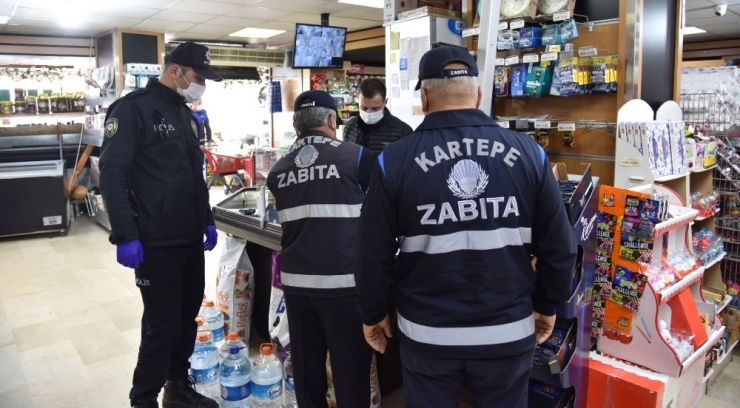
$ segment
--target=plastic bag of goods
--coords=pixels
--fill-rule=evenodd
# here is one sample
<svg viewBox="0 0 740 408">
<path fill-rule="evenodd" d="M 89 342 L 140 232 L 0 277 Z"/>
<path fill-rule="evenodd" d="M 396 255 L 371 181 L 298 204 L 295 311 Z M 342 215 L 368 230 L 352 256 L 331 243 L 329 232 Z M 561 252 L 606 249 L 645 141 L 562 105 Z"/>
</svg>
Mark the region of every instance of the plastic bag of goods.
<svg viewBox="0 0 740 408">
<path fill-rule="evenodd" d="M 370 371 L 370 408 L 380 408 L 381 404 L 381 398 L 377 373 L 377 363 L 375 354 L 373 353 L 371 362 Z M 331 359 L 329 353 L 327 353 L 326 365 L 327 377 L 327 401 L 329 408 L 337 408 L 336 395 L 334 387 L 333 377 L 331 367 Z"/>
<path fill-rule="evenodd" d="M 271 341 L 276 344 L 280 350 L 286 350 L 290 343 L 287 314 L 282 286 L 280 279 L 281 263 L 281 252 L 273 252 L 272 257 L 272 286 L 270 300 L 270 305 L 268 314 L 269 330 Z M 281 355 L 281 360 L 285 358 Z"/>
<path fill-rule="evenodd" d="M 236 332 L 245 343 L 249 343 L 251 327 L 251 320 L 253 305 L 254 269 L 245 250 L 246 244 L 245 240 L 228 235 L 221 255 L 217 279 L 217 303 L 224 316 L 225 333 Z"/>
</svg>

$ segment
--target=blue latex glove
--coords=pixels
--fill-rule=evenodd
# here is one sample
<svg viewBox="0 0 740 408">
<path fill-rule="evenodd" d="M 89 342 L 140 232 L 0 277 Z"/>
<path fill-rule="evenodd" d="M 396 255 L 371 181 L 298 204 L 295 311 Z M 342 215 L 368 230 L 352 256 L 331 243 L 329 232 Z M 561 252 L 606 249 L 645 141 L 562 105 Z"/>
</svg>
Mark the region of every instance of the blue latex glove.
<svg viewBox="0 0 740 408">
<path fill-rule="evenodd" d="M 206 225 L 205 229 L 206 229 L 205 233 L 206 239 L 204 246 L 204 250 L 211 251 L 217 245 L 218 235 L 215 225 Z"/>
<path fill-rule="evenodd" d="M 117 260 L 119 264 L 129 268 L 139 268 L 143 262 L 143 247 L 139 239 L 134 240 L 123 243 L 117 245 Z"/>
</svg>

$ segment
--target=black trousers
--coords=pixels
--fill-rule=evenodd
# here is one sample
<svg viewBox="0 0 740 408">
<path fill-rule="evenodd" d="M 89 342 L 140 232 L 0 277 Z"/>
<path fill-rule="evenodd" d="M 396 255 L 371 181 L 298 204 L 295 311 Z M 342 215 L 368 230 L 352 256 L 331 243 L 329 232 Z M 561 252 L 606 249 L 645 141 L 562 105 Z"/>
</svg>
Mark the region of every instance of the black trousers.
<svg viewBox="0 0 740 408">
<path fill-rule="evenodd" d="M 447 408 L 458 407 L 463 388 L 467 388 L 473 399 L 476 407 L 487 408 L 528 408 L 528 384 L 533 362 L 533 351 L 522 355 L 499 359 L 469 360 L 456 360 L 434 359 L 422 356 L 412 351 L 402 343 L 401 348 L 401 359 L 403 367 L 404 391 L 407 408 Z"/>
<path fill-rule="evenodd" d="M 194 349 L 197 327 L 194 320 L 201 306 L 205 283 L 205 267 L 203 243 L 196 243 L 191 245 L 159 248 L 144 248 L 144 261 L 140 268 L 135 271 L 137 285 L 140 290 L 144 306 L 141 340 L 130 399 L 140 401 L 157 395 L 167 380 L 186 380 L 190 366 L 189 359 Z"/>
<path fill-rule="evenodd" d="M 370 376 L 371 350 L 364 338 L 361 318 L 357 309 L 355 296 L 332 298 L 323 298 L 285 294 L 285 298 L 290 334 L 295 387 L 298 405 L 302 408 L 327 408 L 326 395 L 327 391 L 326 360 L 327 349 L 330 354 L 332 373 L 336 395 L 337 408 L 364 408 L 370 406 Z"/>
</svg>

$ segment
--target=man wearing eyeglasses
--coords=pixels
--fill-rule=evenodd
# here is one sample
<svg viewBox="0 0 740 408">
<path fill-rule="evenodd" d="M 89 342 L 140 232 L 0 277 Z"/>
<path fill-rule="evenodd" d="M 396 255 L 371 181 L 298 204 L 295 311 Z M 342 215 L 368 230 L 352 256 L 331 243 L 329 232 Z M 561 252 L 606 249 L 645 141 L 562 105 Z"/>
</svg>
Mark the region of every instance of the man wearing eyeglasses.
<svg viewBox="0 0 740 408">
<path fill-rule="evenodd" d="M 197 327 L 194 320 L 201 304 L 205 281 L 204 250 L 210 251 L 216 246 L 217 234 L 209 204 L 209 194 L 201 172 L 204 157 L 199 145 L 199 127 L 186 104 L 200 99 L 204 92 L 206 79 L 217 81 L 223 79 L 211 69 L 208 48 L 188 41 L 180 45 L 166 57 L 163 72 L 159 79 L 151 79 L 145 89 L 128 94 L 110 106 L 106 118 L 100 161 L 100 188 L 108 211 L 112 232 L 109 240 L 117 246 L 117 260 L 123 266 L 134 269 L 136 283 L 140 290 L 144 306 L 141 343 L 129 398 L 133 407 L 158 408 L 157 396 L 164 386 L 163 407 L 219 407 L 215 401 L 199 394 L 193 389 L 188 377 L 189 359 L 193 351 Z"/>
</svg>

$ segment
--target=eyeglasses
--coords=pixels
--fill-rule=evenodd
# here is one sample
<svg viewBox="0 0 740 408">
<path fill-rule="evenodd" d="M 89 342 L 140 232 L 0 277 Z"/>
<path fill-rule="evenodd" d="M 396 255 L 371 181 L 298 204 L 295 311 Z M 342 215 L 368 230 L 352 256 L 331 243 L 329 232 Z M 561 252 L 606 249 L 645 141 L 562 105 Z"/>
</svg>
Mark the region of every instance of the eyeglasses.
<svg viewBox="0 0 740 408">
<path fill-rule="evenodd" d="M 159 133 L 160 137 L 163 141 L 167 139 L 169 135 L 169 130 L 164 117 L 161 113 L 155 110 L 154 113 L 154 123 L 158 133 Z"/>
</svg>

